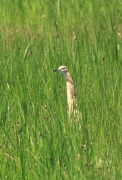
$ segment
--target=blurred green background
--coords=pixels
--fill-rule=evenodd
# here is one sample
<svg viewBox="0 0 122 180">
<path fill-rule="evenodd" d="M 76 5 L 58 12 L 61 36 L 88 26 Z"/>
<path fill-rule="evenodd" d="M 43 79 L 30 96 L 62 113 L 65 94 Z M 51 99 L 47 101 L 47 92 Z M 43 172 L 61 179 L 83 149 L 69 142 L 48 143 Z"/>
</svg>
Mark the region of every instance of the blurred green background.
<svg viewBox="0 0 122 180">
<path fill-rule="evenodd" d="M 0 179 L 4 180 L 13 179 L 45 179 L 43 180 L 68 179 L 74 180 L 83 179 L 93 179 L 120 180 L 122 177 L 122 2 L 119 0 L 107 1 L 103 0 L 99 1 L 92 0 L 88 1 L 80 0 L 63 1 L 59 0 L 26 1 L 18 0 L 1 0 L 0 3 L 0 89 L 0 130 L 1 132 L 0 145 L 1 168 Z M 58 74 L 52 72 L 61 65 L 66 65 L 71 73 L 77 88 L 78 109 L 82 115 L 81 121 L 70 121 L 67 116 L 66 87 L 64 78 Z"/>
</svg>

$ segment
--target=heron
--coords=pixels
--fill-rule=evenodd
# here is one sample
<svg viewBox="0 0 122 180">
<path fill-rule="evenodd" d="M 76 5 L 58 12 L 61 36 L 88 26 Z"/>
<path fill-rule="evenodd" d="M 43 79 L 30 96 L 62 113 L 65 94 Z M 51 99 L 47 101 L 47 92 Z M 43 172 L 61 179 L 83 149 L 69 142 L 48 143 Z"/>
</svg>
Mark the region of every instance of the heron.
<svg viewBox="0 0 122 180">
<path fill-rule="evenodd" d="M 70 116 L 74 111 L 75 113 L 75 109 L 77 105 L 76 92 L 76 90 L 74 82 L 71 75 L 70 74 L 66 66 L 63 65 L 61 66 L 57 69 L 52 72 L 59 72 L 64 75 L 65 80 L 66 80 L 67 96 L 67 102 L 68 112 L 69 118 Z"/>
</svg>

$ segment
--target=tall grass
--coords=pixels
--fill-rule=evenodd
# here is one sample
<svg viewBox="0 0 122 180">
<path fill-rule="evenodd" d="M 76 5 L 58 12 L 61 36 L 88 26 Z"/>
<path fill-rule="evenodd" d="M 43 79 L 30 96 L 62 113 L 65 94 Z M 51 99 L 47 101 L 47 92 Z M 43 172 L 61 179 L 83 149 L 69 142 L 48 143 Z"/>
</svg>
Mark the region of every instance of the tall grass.
<svg viewBox="0 0 122 180">
<path fill-rule="evenodd" d="M 121 1 L 88 1 L 71 1 L 67 2 L 61 1 L 20 1 L 9 1 L 6 5 L 5 1 L 1 1 L 0 12 L 1 16 L 0 25 L 0 57 L 0 102 L 1 106 L 0 111 L 0 124 L 1 136 L 0 140 L 1 172 L 0 179 L 99 179 L 122 179 L 122 136 L 122 52 L 122 31 L 121 20 L 122 14 Z M 78 109 L 82 112 L 81 127 L 77 121 L 72 123 L 67 119 L 66 100 L 66 90 L 64 78 L 59 74 L 53 74 L 53 70 L 61 65 L 66 65 L 72 75 L 77 88 Z"/>
</svg>

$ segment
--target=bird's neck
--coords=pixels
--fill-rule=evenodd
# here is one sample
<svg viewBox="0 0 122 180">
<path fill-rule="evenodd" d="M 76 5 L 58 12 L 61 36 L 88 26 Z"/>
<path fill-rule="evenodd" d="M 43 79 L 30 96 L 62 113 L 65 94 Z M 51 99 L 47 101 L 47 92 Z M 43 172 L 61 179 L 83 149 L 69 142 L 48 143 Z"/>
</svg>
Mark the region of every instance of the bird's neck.
<svg viewBox="0 0 122 180">
<path fill-rule="evenodd" d="M 73 80 L 69 72 L 68 71 L 65 75 L 64 73 L 64 76 L 66 80 L 66 82 L 73 84 L 74 84 Z"/>
</svg>

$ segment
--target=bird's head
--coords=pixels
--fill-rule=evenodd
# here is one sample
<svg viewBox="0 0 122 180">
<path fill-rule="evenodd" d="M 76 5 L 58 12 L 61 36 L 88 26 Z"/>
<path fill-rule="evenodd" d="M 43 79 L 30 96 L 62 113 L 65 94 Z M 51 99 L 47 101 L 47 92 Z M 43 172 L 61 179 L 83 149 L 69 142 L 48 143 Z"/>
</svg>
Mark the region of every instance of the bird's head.
<svg viewBox="0 0 122 180">
<path fill-rule="evenodd" d="M 66 75 L 66 74 L 68 71 L 67 67 L 63 65 L 61 66 L 57 69 L 52 72 L 60 72 L 64 75 Z"/>
</svg>

